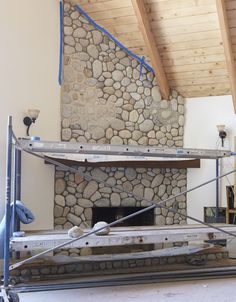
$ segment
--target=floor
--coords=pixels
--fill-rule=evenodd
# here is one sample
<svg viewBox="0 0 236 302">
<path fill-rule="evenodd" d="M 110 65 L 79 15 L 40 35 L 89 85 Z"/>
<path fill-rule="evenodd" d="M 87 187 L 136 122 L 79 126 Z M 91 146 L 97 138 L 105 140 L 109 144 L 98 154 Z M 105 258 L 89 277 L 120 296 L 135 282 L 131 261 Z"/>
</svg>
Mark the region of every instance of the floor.
<svg viewBox="0 0 236 302">
<path fill-rule="evenodd" d="M 146 301 L 151 302 L 195 302 L 232 302 L 236 300 L 236 278 L 229 278 L 227 279 L 201 280 L 185 282 L 163 283 L 158 284 L 125 286 L 94 288 L 71 290 L 55 291 L 35 293 L 26 293 L 20 294 L 20 302 L 50 302 L 54 301 L 61 302 L 75 302 L 79 301 L 86 302 L 122 302 L 142 302 Z"/>
</svg>

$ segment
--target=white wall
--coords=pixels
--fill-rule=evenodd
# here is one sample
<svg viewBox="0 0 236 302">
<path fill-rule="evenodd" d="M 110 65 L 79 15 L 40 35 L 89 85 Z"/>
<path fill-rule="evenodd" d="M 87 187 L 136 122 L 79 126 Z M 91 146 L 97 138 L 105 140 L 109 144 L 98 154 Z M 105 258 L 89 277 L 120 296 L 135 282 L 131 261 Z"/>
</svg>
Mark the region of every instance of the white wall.
<svg viewBox="0 0 236 302">
<path fill-rule="evenodd" d="M 38 119 L 31 129 L 31 135 L 37 135 L 46 140 L 58 140 L 60 128 L 60 88 L 57 82 L 58 72 L 59 37 L 59 0 L 24 0 L 16 1 L 2 0 L 0 12 L 0 35 L 1 39 L 0 56 L 0 102 L 1 106 L 0 115 L 1 126 L 0 133 L 0 219 L 3 215 L 4 209 L 5 179 L 5 142 L 7 119 L 7 115 L 12 115 L 15 133 L 19 137 L 25 136 L 25 127 L 22 122 L 25 112 L 30 108 L 37 108 L 41 111 Z M 44 165 L 43 161 L 36 159 L 32 159 L 28 156 L 23 158 L 22 195 L 22 199 L 34 213 L 36 217 L 36 222 L 29 228 L 48 228 L 52 227 L 53 221 L 53 167 Z"/>
<path fill-rule="evenodd" d="M 236 116 L 234 113 L 233 105 L 231 96 L 216 96 L 218 97 L 196 98 L 192 98 L 186 99 L 186 118 L 184 140 L 184 147 L 199 148 L 208 148 L 213 149 L 217 148 L 221 149 L 220 143 L 218 139 L 218 133 L 216 125 L 221 124 L 225 124 L 227 130 L 228 136 L 224 146 L 233 150 L 234 146 L 233 140 L 236 135 Z M 187 207 L 189 215 L 203 220 L 203 206 L 215 206 L 216 192 L 216 187 L 215 182 L 204 187 L 190 193 L 187 196 L 188 203 Z M 208 180 L 215 177 L 216 173 L 216 165 L 215 160 L 201 160 L 201 169 L 188 169 L 188 188 L 191 188 Z M 233 184 L 234 178 L 233 174 L 227 179 L 221 180 L 221 206 L 226 206 L 226 200 L 225 185 Z M 221 174 L 233 169 L 233 157 L 221 160 Z M 194 222 L 189 220 L 189 224 Z"/>
</svg>

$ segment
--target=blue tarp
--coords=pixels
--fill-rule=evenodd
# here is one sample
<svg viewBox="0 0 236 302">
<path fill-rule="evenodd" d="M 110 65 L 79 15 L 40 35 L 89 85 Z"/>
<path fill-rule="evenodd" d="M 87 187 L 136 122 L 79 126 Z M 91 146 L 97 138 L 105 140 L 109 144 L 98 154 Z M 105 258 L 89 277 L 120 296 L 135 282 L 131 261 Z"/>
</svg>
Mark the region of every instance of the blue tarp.
<svg viewBox="0 0 236 302">
<path fill-rule="evenodd" d="M 19 220 L 24 224 L 29 224 L 34 221 L 34 216 L 30 210 L 23 204 L 23 202 L 17 200 L 16 203 L 16 214 Z M 5 216 L 4 216 L 0 224 L 0 259 L 2 259 L 4 254 L 4 242 L 5 224 Z M 11 214 L 12 214 L 13 208 L 13 204 L 11 204 Z M 10 216 L 12 217 L 12 215 Z"/>
</svg>

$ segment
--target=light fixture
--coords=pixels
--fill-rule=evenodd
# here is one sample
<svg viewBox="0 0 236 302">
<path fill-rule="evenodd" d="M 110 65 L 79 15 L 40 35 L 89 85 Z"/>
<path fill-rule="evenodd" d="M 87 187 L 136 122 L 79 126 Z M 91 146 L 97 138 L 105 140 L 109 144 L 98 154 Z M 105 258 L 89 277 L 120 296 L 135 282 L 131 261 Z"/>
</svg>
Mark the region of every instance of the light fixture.
<svg viewBox="0 0 236 302">
<path fill-rule="evenodd" d="M 39 115 L 40 111 L 41 110 L 35 109 L 29 109 L 28 112 L 28 116 L 24 117 L 23 122 L 26 127 L 27 125 L 26 134 L 28 137 L 29 135 L 29 130 L 32 123 L 36 123 L 35 122 Z"/>
<path fill-rule="evenodd" d="M 224 139 L 226 138 L 227 134 L 225 130 L 225 125 L 217 125 L 217 127 L 219 134 L 220 139 L 221 137 L 222 147 L 224 147 Z"/>
</svg>

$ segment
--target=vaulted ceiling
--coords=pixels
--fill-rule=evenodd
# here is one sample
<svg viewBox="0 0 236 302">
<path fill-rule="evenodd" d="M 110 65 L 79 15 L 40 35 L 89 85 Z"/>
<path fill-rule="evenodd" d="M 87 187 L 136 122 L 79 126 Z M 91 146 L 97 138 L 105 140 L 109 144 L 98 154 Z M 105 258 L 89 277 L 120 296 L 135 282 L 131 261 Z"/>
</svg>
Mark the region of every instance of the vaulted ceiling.
<svg viewBox="0 0 236 302">
<path fill-rule="evenodd" d="M 195 97 L 232 94 L 235 99 L 234 103 L 236 104 L 236 96 L 232 90 L 236 89 L 235 76 L 236 71 L 234 63 L 236 56 L 236 0 L 121 0 L 77 0 L 76 2 L 99 24 L 108 30 L 122 43 L 134 53 L 145 58 L 154 68 L 157 74 L 161 74 L 162 68 L 170 88 L 179 91 L 184 97 Z M 158 52 L 160 60 L 158 67 L 154 66 L 152 50 L 154 46 Z M 146 14 L 146 24 L 142 24 L 139 18 Z M 151 41 L 149 46 L 147 38 L 149 28 L 151 32 Z M 146 12 L 142 12 L 142 7 L 143 3 Z"/>
</svg>

